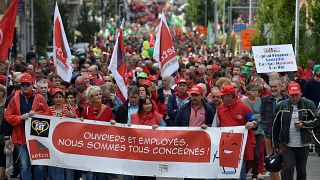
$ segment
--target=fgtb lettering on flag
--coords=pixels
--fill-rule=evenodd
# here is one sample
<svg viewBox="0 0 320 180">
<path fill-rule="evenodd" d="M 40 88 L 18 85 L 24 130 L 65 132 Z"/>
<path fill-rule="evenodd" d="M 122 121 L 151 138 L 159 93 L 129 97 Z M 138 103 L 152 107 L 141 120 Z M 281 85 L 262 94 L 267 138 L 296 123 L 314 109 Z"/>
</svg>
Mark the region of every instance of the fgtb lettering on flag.
<svg viewBox="0 0 320 180">
<path fill-rule="evenodd" d="M 161 75 L 164 76 L 168 76 L 172 75 L 175 71 L 177 71 L 179 67 L 179 63 L 176 57 L 176 53 L 175 48 L 174 48 L 172 39 L 166 20 L 164 13 L 162 13 L 162 15 L 156 39 L 153 58 L 159 63 L 161 71 Z"/>
<path fill-rule="evenodd" d="M 0 24 L 0 61 L 4 61 L 8 59 L 8 49 L 10 49 L 11 48 L 14 34 L 14 31 L 17 13 L 18 5 L 18 0 L 14 0 L 6 11 L 1 19 Z"/>
<path fill-rule="evenodd" d="M 57 73 L 64 81 L 70 82 L 72 75 L 73 67 L 72 69 L 71 62 L 71 53 L 67 39 L 65 33 L 60 13 L 59 12 L 58 6 L 56 3 L 54 18 L 54 27 L 53 46 L 54 50 L 53 57 L 55 65 L 56 65 Z"/>
<path fill-rule="evenodd" d="M 109 67 L 109 69 L 112 73 L 117 84 L 120 89 L 121 92 L 126 99 L 127 97 L 127 65 L 125 59 L 124 53 L 124 49 L 123 36 L 122 36 L 124 20 L 123 20 L 121 24 L 117 39 L 114 47 L 114 51 L 113 51 Z"/>
</svg>

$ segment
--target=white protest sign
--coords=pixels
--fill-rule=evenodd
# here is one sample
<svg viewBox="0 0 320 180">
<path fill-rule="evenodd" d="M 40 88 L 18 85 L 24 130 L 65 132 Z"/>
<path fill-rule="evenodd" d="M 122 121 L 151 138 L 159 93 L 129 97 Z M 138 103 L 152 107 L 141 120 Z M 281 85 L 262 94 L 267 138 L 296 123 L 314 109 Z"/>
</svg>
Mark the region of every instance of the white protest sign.
<svg viewBox="0 0 320 180">
<path fill-rule="evenodd" d="M 281 45 L 259 46 L 254 46 L 252 47 L 257 73 L 282 72 L 295 71 L 297 71 L 297 66 L 294 51 L 293 53 L 293 48 L 291 44 L 283 44 L 285 45 Z"/>
</svg>

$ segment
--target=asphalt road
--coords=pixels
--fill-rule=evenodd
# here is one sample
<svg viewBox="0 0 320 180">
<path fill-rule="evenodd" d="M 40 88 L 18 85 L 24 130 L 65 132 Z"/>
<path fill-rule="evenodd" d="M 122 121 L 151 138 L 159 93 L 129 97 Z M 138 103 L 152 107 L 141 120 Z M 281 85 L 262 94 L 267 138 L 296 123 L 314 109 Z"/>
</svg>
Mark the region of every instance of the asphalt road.
<svg viewBox="0 0 320 180">
<path fill-rule="evenodd" d="M 313 152 L 309 154 L 307 166 L 307 180 L 319 180 L 320 178 L 320 157 L 317 156 L 316 153 Z M 157 178 L 160 180 L 168 180 L 170 179 L 179 180 L 181 179 L 169 178 Z M 12 168 L 8 167 L 10 168 L 7 168 L 7 174 L 10 175 L 12 171 Z M 269 177 L 267 172 L 263 177 L 265 180 L 269 180 Z M 11 179 L 13 180 L 17 180 L 20 178 L 14 178 L 16 179 Z M 248 175 L 248 178 L 246 179 L 251 179 Z"/>
</svg>

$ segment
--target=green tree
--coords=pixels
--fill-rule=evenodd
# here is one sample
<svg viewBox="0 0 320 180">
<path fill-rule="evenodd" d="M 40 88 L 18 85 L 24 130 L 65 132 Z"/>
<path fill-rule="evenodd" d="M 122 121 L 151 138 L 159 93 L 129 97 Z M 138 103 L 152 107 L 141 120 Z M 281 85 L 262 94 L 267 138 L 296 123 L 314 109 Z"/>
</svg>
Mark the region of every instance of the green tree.
<svg viewBox="0 0 320 180">
<path fill-rule="evenodd" d="M 195 0 L 188 0 L 188 5 L 186 8 L 186 13 L 187 21 L 188 23 L 193 22 L 197 24 L 205 25 L 205 15 L 206 1 L 207 3 L 207 17 L 208 21 L 210 21 L 214 20 L 214 15 L 212 12 L 212 11 L 214 8 L 214 2 L 210 0 L 201 0 L 203 1 Z"/>
<path fill-rule="evenodd" d="M 277 0 L 279 1 L 275 1 L 274 8 L 273 26 L 272 31 L 273 32 L 272 41 L 271 39 L 272 44 L 295 44 L 295 38 L 294 40 L 295 34 L 295 1 L 281 0 Z"/>
<path fill-rule="evenodd" d="M 264 24 L 271 23 L 269 24 L 273 24 L 274 13 L 273 15 L 274 4 L 276 0 L 261 0 L 259 8 L 257 12 L 257 16 L 256 28 L 257 32 L 253 42 L 254 45 L 266 45 L 268 42 L 263 33 L 264 33 Z"/>
<path fill-rule="evenodd" d="M 320 51 L 320 31 L 320 4 L 318 1 L 314 0 L 307 0 L 308 6 L 309 17 L 307 21 L 307 24 L 310 30 L 310 40 L 311 41 L 307 42 L 309 46 L 308 52 L 306 54 L 306 58 L 311 59 L 318 60 L 319 63 Z"/>
<path fill-rule="evenodd" d="M 46 56 L 46 52 L 47 44 L 48 43 L 50 38 L 49 34 L 50 30 L 50 18 L 47 6 L 47 1 L 45 0 L 36 0 L 38 1 L 34 1 L 34 30 L 36 49 L 36 53 L 40 56 Z"/>
<path fill-rule="evenodd" d="M 77 28 L 83 35 L 83 36 L 80 40 L 84 42 L 93 42 L 93 37 L 99 30 L 100 29 L 99 24 L 95 19 L 96 12 L 94 8 L 90 8 L 86 5 L 85 1 L 82 6 L 80 11 L 80 15 Z"/>
</svg>

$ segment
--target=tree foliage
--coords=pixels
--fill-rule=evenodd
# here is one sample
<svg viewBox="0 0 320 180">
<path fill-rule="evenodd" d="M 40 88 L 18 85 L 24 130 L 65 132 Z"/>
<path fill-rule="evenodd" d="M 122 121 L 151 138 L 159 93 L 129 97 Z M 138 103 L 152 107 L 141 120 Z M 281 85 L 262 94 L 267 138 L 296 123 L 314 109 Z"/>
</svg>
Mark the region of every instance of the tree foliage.
<svg viewBox="0 0 320 180">
<path fill-rule="evenodd" d="M 214 10 L 214 1 L 208 0 L 201 0 L 203 1 L 195 0 L 188 0 L 188 5 L 186 8 L 186 13 L 187 21 L 189 22 L 193 22 L 197 24 L 205 25 L 205 15 L 206 1 L 207 3 L 207 17 L 208 21 L 210 21 L 214 20 L 214 13 L 211 12 Z"/>
<path fill-rule="evenodd" d="M 295 1 L 281 0 L 261 0 L 258 11 L 258 16 L 256 26 L 257 31 L 253 44 L 256 45 L 267 45 L 267 40 L 264 36 L 263 32 L 264 28 L 264 24 L 270 23 L 272 26 L 272 33 L 271 44 L 290 44 L 295 45 Z M 320 55 L 320 35 L 319 31 L 320 27 L 320 4 L 313 0 L 307 0 L 307 4 L 302 5 L 300 8 L 300 20 L 299 47 L 299 62 L 301 66 L 306 66 L 306 61 L 311 58 L 316 60 Z"/>
<path fill-rule="evenodd" d="M 34 1 L 34 30 L 36 49 L 36 53 L 40 56 L 46 56 L 46 49 L 48 44 L 47 44 L 50 38 L 49 34 L 50 30 L 50 18 L 47 6 L 47 1 L 45 0 L 36 0 L 38 1 Z"/>
<path fill-rule="evenodd" d="M 77 28 L 83 35 L 83 36 L 80 40 L 84 42 L 93 42 L 93 37 L 99 30 L 99 23 L 95 20 L 96 10 L 93 8 L 88 7 L 84 1 L 80 11 L 80 15 Z"/>
</svg>

